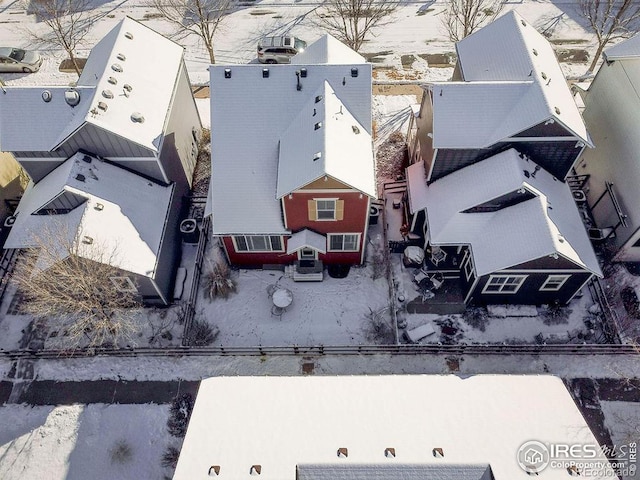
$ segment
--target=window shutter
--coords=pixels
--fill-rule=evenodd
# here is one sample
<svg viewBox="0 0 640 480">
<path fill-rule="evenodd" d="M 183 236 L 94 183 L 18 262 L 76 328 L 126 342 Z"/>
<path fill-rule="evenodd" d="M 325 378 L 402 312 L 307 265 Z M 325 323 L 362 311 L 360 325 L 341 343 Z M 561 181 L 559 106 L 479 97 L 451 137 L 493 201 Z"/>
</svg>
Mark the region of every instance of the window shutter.
<svg viewBox="0 0 640 480">
<path fill-rule="evenodd" d="M 316 221 L 317 219 L 317 214 L 316 201 L 314 200 L 308 200 L 308 219 L 311 221 Z"/>
<path fill-rule="evenodd" d="M 336 200 L 336 220 L 341 221 L 339 220 L 343 220 L 344 214 L 344 200 Z"/>
</svg>

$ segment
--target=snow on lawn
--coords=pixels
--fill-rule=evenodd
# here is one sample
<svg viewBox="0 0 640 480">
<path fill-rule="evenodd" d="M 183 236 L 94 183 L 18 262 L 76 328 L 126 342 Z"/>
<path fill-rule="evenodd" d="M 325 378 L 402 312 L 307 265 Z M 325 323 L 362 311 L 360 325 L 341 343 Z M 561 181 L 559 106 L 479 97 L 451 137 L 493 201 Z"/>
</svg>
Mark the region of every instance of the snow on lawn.
<svg viewBox="0 0 640 480">
<path fill-rule="evenodd" d="M 220 330 L 214 345 L 234 346 L 327 345 L 368 344 L 376 342 L 369 335 L 367 313 L 385 308 L 388 304 L 388 285 L 384 277 L 373 281 L 371 267 L 352 267 L 347 277 L 342 279 L 332 278 L 325 272 L 324 282 L 295 282 L 280 270 L 251 270 L 243 269 L 232 271 L 231 277 L 237 285 L 237 292 L 232 294 L 226 299 L 219 298 L 212 300 L 205 299 L 201 288 L 196 308 L 196 318 L 202 318 Z M 289 290 L 293 293 L 293 302 L 281 317 L 273 316 L 271 310 L 273 303 L 267 292 L 267 287 L 273 284 Z M 222 254 L 214 241 L 205 259 L 203 267 L 205 272 L 217 261 L 222 261 Z"/>
<path fill-rule="evenodd" d="M 637 447 L 637 443 L 640 438 L 640 403 L 636 402 L 608 401 L 601 401 L 600 405 L 605 418 L 605 425 L 611 434 L 612 442 L 619 456 L 615 457 L 612 461 L 624 464 L 621 471 L 623 480 L 637 479 L 637 460 L 632 463 L 629 460 L 629 446 L 632 442 Z M 629 465 L 634 465 L 634 472 L 624 468 Z"/>
<path fill-rule="evenodd" d="M 0 431 L 0 477 L 4 480 L 19 480 L 40 478 L 50 480 L 104 480 L 116 478 L 120 480 L 160 479 L 171 472 L 161 466 L 161 458 L 168 445 L 175 443 L 175 439 L 168 434 L 166 426 L 169 409 L 167 405 L 114 405 L 95 404 L 52 407 L 30 407 L 22 405 L 7 405 L 0 408 L 0 423 L 3 427 Z"/>
</svg>

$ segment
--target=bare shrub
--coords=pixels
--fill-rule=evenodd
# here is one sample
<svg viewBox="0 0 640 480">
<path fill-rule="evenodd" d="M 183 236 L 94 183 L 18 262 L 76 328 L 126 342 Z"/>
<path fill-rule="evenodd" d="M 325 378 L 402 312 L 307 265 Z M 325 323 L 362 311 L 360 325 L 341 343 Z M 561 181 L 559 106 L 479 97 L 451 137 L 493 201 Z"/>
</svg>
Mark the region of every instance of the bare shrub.
<svg viewBox="0 0 640 480">
<path fill-rule="evenodd" d="M 194 402 L 192 394 L 185 393 L 174 397 L 170 407 L 170 414 L 167 423 L 168 432 L 173 436 L 180 437 L 184 437 L 186 433 L 191 413 L 193 409 Z"/>
<path fill-rule="evenodd" d="M 567 324 L 569 317 L 573 310 L 566 306 L 556 303 L 552 304 L 548 305 L 546 309 L 542 313 L 543 323 L 548 326 L 552 325 Z"/>
<path fill-rule="evenodd" d="M 176 468 L 180 453 L 180 450 L 174 446 L 169 446 L 165 451 L 162 457 L 161 463 L 163 467 L 175 469 Z"/>
<path fill-rule="evenodd" d="M 236 285 L 230 278 L 230 269 L 225 263 L 215 263 L 208 272 L 205 273 L 203 280 L 205 293 L 205 297 L 212 300 L 218 297 L 227 298 L 230 294 L 236 290 Z"/>
<path fill-rule="evenodd" d="M 487 324 L 489 323 L 488 313 L 485 307 L 469 307 L 464 311 L 462 315 L 462 319 L 469 325 L 473 328 L 485 332 Z"/>
<path fill-rule="evenodd" d="M 369 313 L 366 315 L 367 321 L 365 329 L 366 338 L 371 342 L 375 344 L 393 344 L 395 341 L 395 333 L 391 323 L 389 312 L 390 312 L 388 306 L 375 311 L 369 307 Z"/>
<path fill-rule="evenodd" d="M 112 463 L 120 464 L 124 464 L 128 463 L 132 460 L 133 456 L 133 449 L 131 445 L 124 439 L 119 439 L 116 443 L 110 450 L 110 458 Z"/>
<path fill-rule="evenodd" d="M 213 343 L 219 333 L 219 329 L 210 325 L 205 321 L 199 320 L 194 320 L 186 336 L 186 344 L 190 346 L 201 347 L 209 345 Z"/>
<path fill-rule="evenodd" d="M 482 26 L 494 20 L 502 10 L 503 4 L 501 0 L 448 0 L 448 4 L 441 21 L 451 41 L 458 42 L 480 28 Z"/>
</svg>

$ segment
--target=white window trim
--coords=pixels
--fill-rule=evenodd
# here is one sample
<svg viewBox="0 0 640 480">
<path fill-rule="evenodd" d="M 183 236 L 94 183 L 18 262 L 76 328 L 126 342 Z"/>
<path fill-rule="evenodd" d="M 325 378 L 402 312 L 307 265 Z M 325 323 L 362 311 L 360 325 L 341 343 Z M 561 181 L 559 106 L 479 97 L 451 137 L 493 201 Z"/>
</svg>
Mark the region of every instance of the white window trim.
<svg viewBox="0 0 640 480">
<path fill-rule="evenodd" d="M 490 275 L 489 278 L 485 284 L 482 291 L 483 294 L 513 294 L 517 293 L 528 277 L 528 275 Z M 507 279 L 512 278 L 519 279 L 515 290 L 511 291 L 503 291 L 502 289 L 506 284 Z M 488 291 L 487 289 L 491 284 L 491 280 L 499 278 L 503 278 L 505 279 L 500 286 L 500 290 L 496 291 Z"/>
<path fill-rule="evenodd" d="M 127 276 L 113 276 L 109 278 L 118 291 L 123 292 L 133 293 L 137 293 L 138 290 L 133 281 Z M 123 282 L 127 285 L 123 289 L 124 285 L 121 283 Z"/>
<path fill-rule="evenodd" d="M 318 259 L 318 252 L 316 249 L 309 247 L 303 247 L 298 250 L 297 253 L 298 260 L 302 260 L 303 259 L 302 250 L 303 250 L 306 248 L 307 248 L 313 252 L 313 259 L 316 260 Z M 305 258 L 308 259 L 312 259 L 309 257 Z"/>
<path fill-rule="evenodd" d="M 566 282 L 572 275 L 548 275 L 545 281 L 539 290 L 542 291 L 559 291 L 563 287 Z M 548 286 L 550 282 L 555 284 L 552 286 Z M 556 284 L 559 279 L 561 283 Z"/>
<path fill-rule="evenodd" d="M 280 252 L 284 252 L 284 243 L 282 235 L 232 235 L 231 237 L 235 252 L 240 254 L 251 253 L 263 253 Z M 273 249 L 265 250 L 250 250 L 252 249 L 242 250 L 238 249 L 238 246 L 236 241 L 236 237 L 244 237 L 248 247 L 250 243 L 245 239 L 248 237 L 265 237 L 269 238 L 269 245 L 271 245 L 271 239 L 268 237 L 279 237 L 280 241 L 281 248 L 277 250 Z"/>
<path fill-rule="evenodd" d="M 336 221 L 337 204 L 338 198 L 314 198 L 313 200 L 315 201 L 316 205 L 316 221 Z M 319 212 L 320 210 L 318 204 L 319 201 L 332 201 L 333 203 L 333 218 L 319 218 Z M 326 211 L 328 210 L 324 210 L 322 211 Z"/>
<path fill-rule="evenodd" d="M 360 248 L 361 237 L 361 233 L 346 232 L 344 233 L 327 233 L 327 252 L 359 252 Z M 331 249 L 331 237 L 336 236 L 343 236 L 345 235 L 354 235 L 357 237 L 356 248 L 355 250 L 343 250 L 345 249 L 337 250 Z M 343 244 L 344 246 L 344 239 Z"/>
<path fill-rule="evenodd" d="M 466 281 L 469 282 L 472 277 L 475 276 L 475 270 L 471 253 L 470 254 L 470 249 L 467 249 L 463 257 L 462 264 L 462 269 L 465 275 Z M 469 266 L 469 272 L 467 272 L 467 266 Z"/>
</svg>

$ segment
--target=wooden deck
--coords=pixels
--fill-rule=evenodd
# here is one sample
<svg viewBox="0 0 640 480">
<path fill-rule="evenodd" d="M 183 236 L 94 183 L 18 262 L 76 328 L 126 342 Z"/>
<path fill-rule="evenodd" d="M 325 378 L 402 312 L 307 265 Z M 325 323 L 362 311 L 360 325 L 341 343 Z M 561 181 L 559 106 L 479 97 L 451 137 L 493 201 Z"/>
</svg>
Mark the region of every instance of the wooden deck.
<svg viewBox="0 0 640 480">
<path fill-rule="evenodd" d="M 419 294 L 412 300 L 407 303 L 407 313 L 429 313 L 446 315 L 451 314 L 462 313 L 466 308 L 464 301 L 464 293 L 462 288 L 462 284 L 459 278 L 453 279 L 446 279 L 442 287 L 434 292 L 435 294 L 432 298 L 424 299 Z"/>
</svg>

